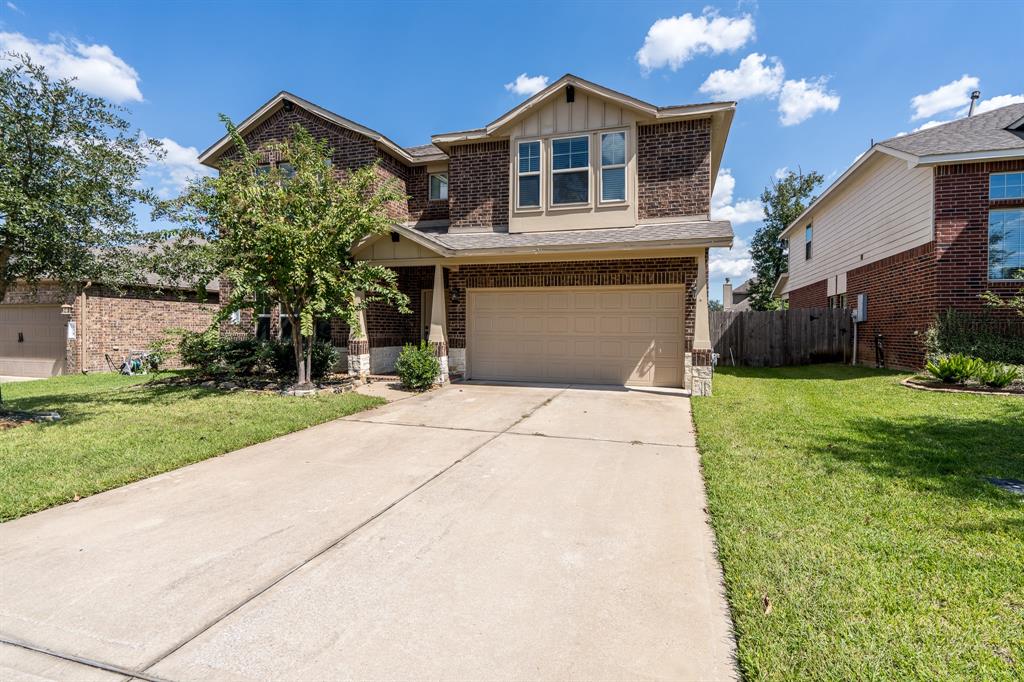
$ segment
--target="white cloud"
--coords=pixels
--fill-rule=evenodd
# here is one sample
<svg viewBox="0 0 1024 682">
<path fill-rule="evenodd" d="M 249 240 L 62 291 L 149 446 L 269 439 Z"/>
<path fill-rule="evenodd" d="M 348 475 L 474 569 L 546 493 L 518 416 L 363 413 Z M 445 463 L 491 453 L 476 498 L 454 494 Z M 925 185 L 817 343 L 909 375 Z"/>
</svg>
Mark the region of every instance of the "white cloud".
<svg viewBox="0 0 1024 682">
<path fill-rule="evenodd" d="M 979 78 L 964 74 L 961 78 L 941 86 L 930 92 L 914 96 L 911 100 L 911 104 L 914 109 L 911 121 L 928 117 L 949 110 L 963 107 L 965 103 L 969 103 L 970 93 L 979 87 Z"/>
<path fill-rule="evenodd" d="M 773 176 L 776 180 L 782 180 L 787 176 L 790 171 L 788 167 L 785 166 L 778 168 L 774 171 Z"/>
<path fill-rule="evenodd" d="M 826 90 L 827 79 L 822 77 L 811 81 L 804 79 L 798 81 L 788 80 L 783 84 L 779 97 L 780 123 L 785 126 L 796 125 L 811 117 L 816 111 L 836 111 L 840 103 L 840 98 L 837 93 Z"/>
<path fill-rule="evenodd" d="M 0 52 L 26 53 L 34 61 L 44 66 L 51 76 L 59 78 L 76 78 L 76 86 L 85 92 L 107 98 L 116 103 L 123 103 L 127 101 L 142 101 L 143 97 L 138 86 L 139 78 L 136 70 L 117 56 L 109 46 L 96 44 L 88 45 L 75 41 L 70 42 L 61 40 L 50 43 L 37 42 L 21 34 L 0 32 Z"/>
<path fill-rule="evenodd" d="M 741 282 L 750 277 L 752 273 L 752 261 L 749 248 L 749 242 L 740 237 L 735 237 L 733 247 L 729 249 L 711 249 L 709 264 L 709 275 L 734 278 L 736 282 Z"/>
<path fill-rule="evenodd" d="M 716 220 L 728 220 L 735 224 L 741 224 L 763 220 L 763 208 L 760 200 L 750 199 L 745 199 L 732 202 L 736 183 L 730 169 L 724 168 L 719 170 L 711 202 L 711 219 Z"/>
<path fill-rule="evenodd" d="M 13 2 L 7 1 L 5 4 L 9 9 L 20 14 L 24 15 L 26 13 L 15 4 Z"/>
<path fill-rule="evenodd" d="M 925 123 L 921 125 L 916 128 L 914 128 L 912 132 L 917 132 L 925 130 L 950 122 L 951 121 L 939 120 L 930 120 Z"/>
<path fill-rule="evenodd" d="M 1013 104 L 1024 103 L 1024 94 L 1007 94 L 985 99 L 981 99 L 977 104 L 975 110 L 975 115 L 985 113 L 989 111 Z M 965 115 L 969 110 L 969 106 L 963 112 Z"/>
<path fill-rule="evenodd" d="M 700 91 L 718 99 L 737 100 L 760 96 L 772 97 L 776 95 L 782 87 L 785 71 L 779 58 L 753 53 L 741 60 L 737 69 L 732 70 L 720 69 L 712 72 L 700 87 Z M 771 63 L 766 65 L 766 60 Z"/>
<path fill-rule="evenodd" d="M 717 54 L 738 49 L 754 38 L 755 28 L 753 18 L 748 14 L 733 18 L 719 16 L 716 10 L 706 9 L 700 17 L 687 12 L 681 16 L 658 19 L 650 28 L 641 47 L 635 55 L 637 61 L 646 72 L 668 66 L 675 71 L 695 55 L 704 53 Z"/>
<path fill-rule="evenodd" d="M 542 90 L 548 85 L 549 77 L 544 75 L 528 76 L 524 71 L 512 82 L 504 84 L 506 90 L 521 96 L 530 96 Z"/>
<path fill-rule="evenodd" d="M 178 195 L 185 187 L 190 178 L 213 175 L 213 170 L 199 163 L 198 157 L 199 153 L 195 147 L 186 147 L 169 138 L 165 137 L 158 140 L 162 143 L 163 158 L 153 158 L 143 175 L 143 181 L 154 189 L 160 197 L 166 199 Z M 144 132 L 140 136 L 144 141 L 148 138 Z"/>
</svg>

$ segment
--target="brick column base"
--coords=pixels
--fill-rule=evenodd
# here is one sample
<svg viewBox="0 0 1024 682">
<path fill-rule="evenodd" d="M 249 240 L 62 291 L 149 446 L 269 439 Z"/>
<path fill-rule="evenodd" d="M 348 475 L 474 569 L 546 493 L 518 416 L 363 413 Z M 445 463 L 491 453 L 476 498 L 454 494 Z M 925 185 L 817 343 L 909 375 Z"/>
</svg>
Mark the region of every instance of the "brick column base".
<svg viewBox="0 0 1024 682">
<path fill-rule="evenodd" d="M 442 341 L 440 342 L 430 342 L 431 347 L 440 364 L 440 371 L 436 381 L 437 384 L 442 385 L 446 384 L 450 381 L 449 372 L 449 368 L 448 347 L 446 343 Z"/>
<path fill-rule="evenodd" d="M 356 378 L 360 381 L 365 381 L 370 373 L 370 362 L 369 343 L 368 339 L 356 339 L 350 338 L 348 342 L 348 353 L 347 357 L 348 371 L 349 375 Z"/>
</svg>

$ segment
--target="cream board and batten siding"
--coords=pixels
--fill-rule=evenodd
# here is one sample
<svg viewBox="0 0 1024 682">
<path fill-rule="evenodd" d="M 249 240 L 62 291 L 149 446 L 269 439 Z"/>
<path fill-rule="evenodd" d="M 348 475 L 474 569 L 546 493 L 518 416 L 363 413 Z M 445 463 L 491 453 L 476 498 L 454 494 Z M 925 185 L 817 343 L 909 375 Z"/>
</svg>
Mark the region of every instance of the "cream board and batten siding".
<svg viewBox="0 0 1024 682">
<path fill-rule="evenodd" d="M 875 158 L 868 161 L 834 193 L 824 199 L 791 233 L 789 243 L 789 280 L 786 292 L 829 279 L 829 295 L 845 292 L 846 272 L 929 242 L 933 239 L 933 178 L 931 168 L 908 168 L 907 162 L 879 152 Z M 805 260 L 805 227 L 813 223 L 812 259 Z"/>
<path fill-rule="evenodd" d="M 510 124 L 507 131 L 510 137 L 509 196 L 509 232 L 521 232 L 572 230 L 596 228 L 631 227 L 636 224 L 636 197 L 637 175 L 636 160 L 637 138 L 637 113 L 613 102 L 577 89 L 574 102 L 568 104 L 563 97 L 557 97 L 534 112 Z M 589 204 L 585 206 L 556 207 L 550 204 L 550 139 L 586 133 L 590 138 L 590 171 Z M 626 162 L 627 201 L 607 204 L 600 203 L 600 133 L 625 130 L 627 139 Z M 541 209 L 517 209 L 517 175 L 518 142 L 541 140 Z"/>
</svg>

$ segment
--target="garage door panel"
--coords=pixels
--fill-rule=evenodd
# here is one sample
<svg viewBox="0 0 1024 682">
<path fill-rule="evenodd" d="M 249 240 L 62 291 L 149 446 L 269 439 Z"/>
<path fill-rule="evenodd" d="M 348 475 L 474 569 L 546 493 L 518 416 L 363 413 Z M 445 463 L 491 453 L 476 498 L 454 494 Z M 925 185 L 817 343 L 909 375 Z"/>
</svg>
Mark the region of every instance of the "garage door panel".
<svg viewBox="0 0 1024 682">
<path fill-rule="evenodd" d="M 684 291 L 682 287 L 627 288 L 623 287 L 581 287 L 556 290 L 520 289 L 469 291 L 469 360 L 471 377 L 479 379 L 678 386 L 682 384 Z"/>
<path fill-rule="evenodd" d="M 66 318 L 60 314 L 60 306 L 30 305 L 8 305 L 0 305 L 0 375 L 46 377 L 61 374 L 64 369 L 66 349 Z"/>
</svg>

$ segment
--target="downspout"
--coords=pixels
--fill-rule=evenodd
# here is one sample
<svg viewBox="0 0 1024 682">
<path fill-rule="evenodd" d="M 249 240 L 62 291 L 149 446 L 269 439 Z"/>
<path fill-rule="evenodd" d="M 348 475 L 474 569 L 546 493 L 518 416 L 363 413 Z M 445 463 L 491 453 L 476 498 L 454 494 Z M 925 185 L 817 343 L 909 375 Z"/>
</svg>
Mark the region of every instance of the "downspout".
<svg viewBox="0 0 1024 682">
<path fill-rule="evenodd" d="M 81 319 L 78 332 L 79 336 L 79 369 L 82 374 L 86 374 L 88 370 L 86 366 L 87 348 L 87 317 L 86 313 L 87 299 L 86 291 L 92 284 L 91 280 L 85 283 L 80 294 L 80 317 Z"/>
</svg>

